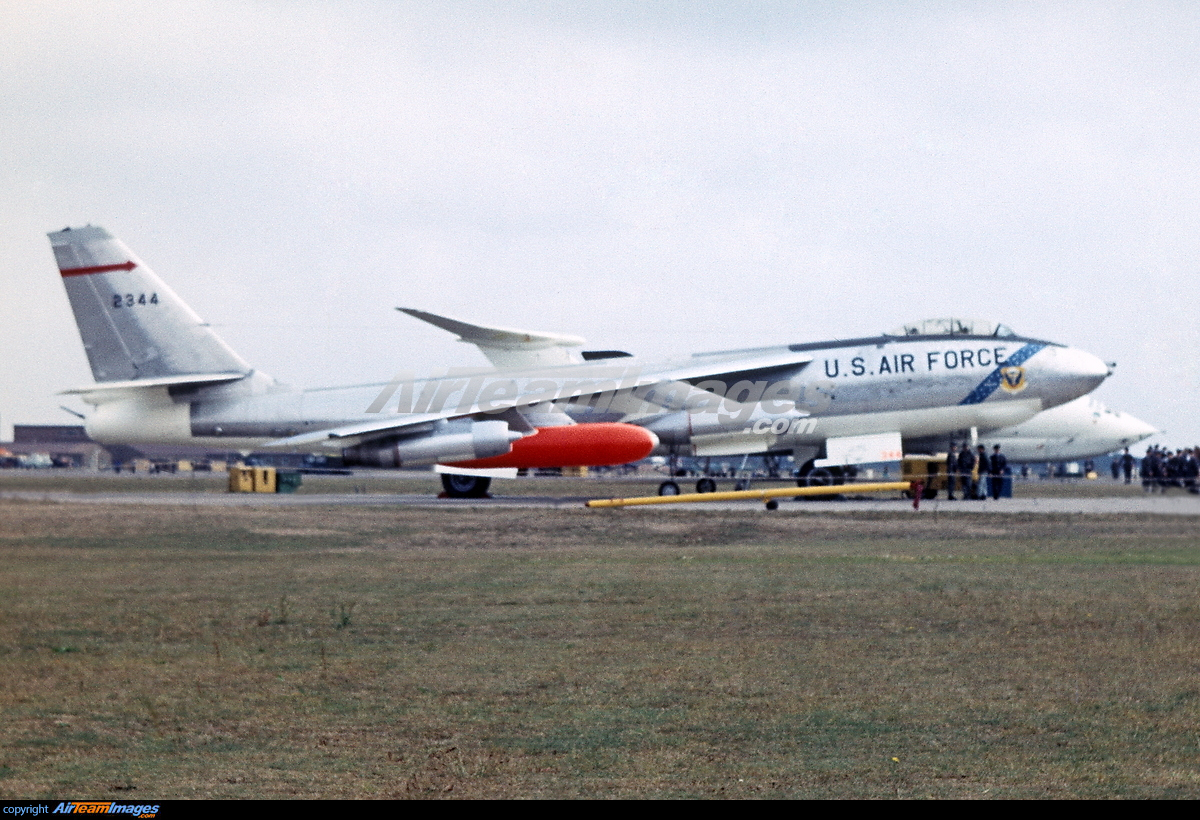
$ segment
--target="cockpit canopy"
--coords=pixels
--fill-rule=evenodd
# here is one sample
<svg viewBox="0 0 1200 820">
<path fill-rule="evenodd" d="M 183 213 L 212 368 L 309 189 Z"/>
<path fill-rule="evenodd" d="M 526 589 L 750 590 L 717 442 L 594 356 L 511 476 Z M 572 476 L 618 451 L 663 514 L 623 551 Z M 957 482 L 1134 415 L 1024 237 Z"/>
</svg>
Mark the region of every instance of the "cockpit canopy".
<svg viewBox="0 0 1200 820">
<path fill-rule="evenodd" d="M 985 320 L 964 318 L 934 318 L 903 325 L 884 334 L 890 336 L 922 336 L 926 335 L 943 336 L 980 336 L 1011 337 L 1017 334 L 1006 325 Z"/>
</svg>

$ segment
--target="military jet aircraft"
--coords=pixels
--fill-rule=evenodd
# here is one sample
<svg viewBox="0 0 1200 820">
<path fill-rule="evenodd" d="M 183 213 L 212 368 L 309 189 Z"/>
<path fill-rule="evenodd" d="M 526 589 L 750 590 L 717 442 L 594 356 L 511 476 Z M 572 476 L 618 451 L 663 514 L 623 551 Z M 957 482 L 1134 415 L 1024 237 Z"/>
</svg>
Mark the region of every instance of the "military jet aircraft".
<svg viewBox="0 0 1200 820">
<path fill-rule="evenodd" d="M 71 391 L 96 408 L 84 422 L 90 436 L 102 443 L 176 443 L 236 449 L 262 448 L 339 454 L 349 466 L 394 467 L 435 464 L 450 495 L 483 495 L 491 476 L 524 467 L 622 464 L 656 451 L 702 455 L 792 451 L 803 464 L 834 442 L 892 430 L 907 438 L 969 428 L 996 429 L 1024 422 L 1042 410 L 1086 394 L 1107 377 L 1108 367 L 1094 356 L 1056 343 L 1019 336 L 1003 326 L 964 323 L 921 325 L 873 338 L 709 353 L 661 362 L 643 361 L 618 351 L 572 352 L 576 337 L 487 327 L 409 310 L 480 345 L 498 369 L 462 369 L 432 378 L 401 372 L 384 384 L 299 391 L 281 384 L 244 361 L 123 243 L 101 228 L 90 226 L 50 233 L 51 244 L 97 384 Z"/>
<path fill-rule="evenodd" d="M 793 454 L 803 483 L 840 482 L 843 469 L 817 457 L 867 446 L 878 448 L 881 434 L 891 434 L 890 456 L 899 459 L 901 452 L 944 452 L 949 441 L 985 432 L 1030 437 L 1034 428 L 1019 428 L 1049 408 L 1063 405 L 1093 390 L 1111 372 L 1109 366 L 1090 354 L 1051 342 L 1018 335 L 1004 324 L 968 319 L 934 319 L 903 326 L 880 336 L 693 355 L 695 363 L 742 361 L 727 377 L 739 379 L 734 385 L 701 377 L 686 379 L 698 389 L 712 391 L 746 404 L 772 405 L 781 389 L 805 415 L 798 417 L 720 413 L 694 399 L 692 407 L 644 406 L 634 413 L 615 402 L 600 407 L 587 396 L 566 403 L 567 412 L 578 422 L 632 422 L 654 432 L 659 440 L 655 455 L 712 457 L 747 454 Z M 630 355 L 617 350 L 573 356 L 568 348 L 584 343 L 576 337 L 478 325 L 412 308 L 397 308 L 407 314 L 459 335 L 460 340 L 475 344 L 497 368 L 526 366 L 550 360 L 566 365 L 603 356 L 620 362 Z M 774 367 L 762 362 L 789 354 L 803 354 L 808 360 Z M 711 478 L 696 482 L 700 493 L 716 488 Z M 1057 416 L 1059 431 L 1078 414 Z M 678 492 L 675 482 L 664 482 L 661 492 Z"/>
<path fill-rule="evenodd" d="M 990 452 L 994 445 L 1000 445 L 1009 462 L 1042 462 L 1086 459 L 1111 453 L 1133 445 L 1159 432 L 1151 425 L 1127 413 L 1112 410 L 1091 396 L 1084 396 L 1072 401 L 1044 411 L 1028 421 L 1018 425 L 980 433 L 979 441 Z"/>
</svg>

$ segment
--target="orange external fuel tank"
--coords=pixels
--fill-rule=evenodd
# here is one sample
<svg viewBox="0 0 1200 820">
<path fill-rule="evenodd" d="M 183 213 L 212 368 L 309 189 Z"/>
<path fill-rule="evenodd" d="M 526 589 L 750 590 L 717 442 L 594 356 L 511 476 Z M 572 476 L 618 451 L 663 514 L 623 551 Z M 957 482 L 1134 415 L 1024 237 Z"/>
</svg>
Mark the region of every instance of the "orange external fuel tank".
<svg viewBox="0 0 1200 820">
<path fill-rule="evenodd" d="M 608 466 L 628 463 L 647 457 L 658 443 L 657 436 L 645 429 L 631 424 L 605 422 L 538 428 L 535 434 L 526 436 L 514 442 L 511 451 L 503 455 L 466 461 L 450 462 L 448 466 L 470 468 L 489 468 L 510 467 L 525 468 L 595 466 Z"/>
</svg>

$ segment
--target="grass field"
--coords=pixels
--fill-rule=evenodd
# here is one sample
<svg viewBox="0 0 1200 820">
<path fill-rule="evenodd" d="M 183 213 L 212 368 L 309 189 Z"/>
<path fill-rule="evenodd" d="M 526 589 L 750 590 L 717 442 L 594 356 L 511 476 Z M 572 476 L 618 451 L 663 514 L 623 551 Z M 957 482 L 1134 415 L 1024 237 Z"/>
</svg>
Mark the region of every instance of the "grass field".
<svg viewBox="0 0 1200 820">
<path fill-rule="evenodd" d="M 0 796 L 9 798 L 374 797 L 1200 797 L 1200 545 L 1193 517 L 822 513 L 819 509 L 731 512 L 493 508 L 105 506 L 0 502 L 0 543 L 5 567 L 0 594 Z"/>
</svg>

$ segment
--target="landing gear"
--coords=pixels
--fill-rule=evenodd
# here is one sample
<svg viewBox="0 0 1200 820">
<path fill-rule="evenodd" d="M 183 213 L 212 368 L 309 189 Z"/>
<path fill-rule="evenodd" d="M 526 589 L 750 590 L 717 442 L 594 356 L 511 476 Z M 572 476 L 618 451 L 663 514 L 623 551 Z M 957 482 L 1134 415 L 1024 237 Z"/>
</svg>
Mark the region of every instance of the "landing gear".
<svg viewBox="0 0 1200 820">
<path fill-rule="evenodd" d="M 813 467 L 806 473 L 802 470 L 797 486 L 812 487 L 824 487 L 833 486 L 841 483 L 841 472 L 838 468 L 820 467 Z"/>
<path fill-rule="evenodd" d="M 847 481 L 853 481 L 857 475 L 857 469 L 853 466 L 816 467 L 811 459 L 803 465 L 798 472 L 797 483 L 798 487 L 828 487 L 845 485 Z M 831 494 L 822 496 L 814 496 L 813 498 L 831 499 L 837 497 Z"/>
<path fill-rule="evenodd" d="M 824 487 L 840 485 L 846 482 L 842 467 L 818 467 L 810 460 L 803 465 L 798 472 L 797 485 L 801 487 Z"/>
<path fill-rule="evenodd" d="M 696 493 L 711 493 L 717 491 L 717 484 L 712 478 L 700 478 L 696 484 Z"/>
<path fill-rule="evenodd" d="M 798 472 L 797 485 L 801 487 L 816 487 L 839 486 L 854 480 L 857 476 L 857 469 L 853 466 L 816 467 L 811 459 L 803 465 Z"/>
<path fill-rule="evenodd" d="M 451 498 L 487 498 L 490 485 L 491 479 L 487 477 L 444 473 L 441 478 L 445 496 Z"/>
<path fill-rule="evenodd" d="M 663 496 L 674 496 L 680 494 L 680 487 L 675 481 L 666 481 L 659 485 L 658 495 Z"/>
</svg>

